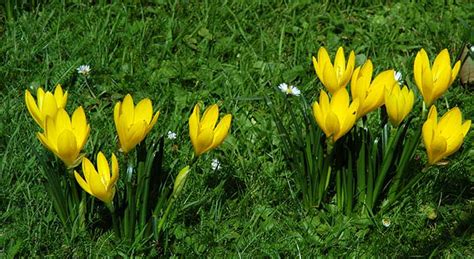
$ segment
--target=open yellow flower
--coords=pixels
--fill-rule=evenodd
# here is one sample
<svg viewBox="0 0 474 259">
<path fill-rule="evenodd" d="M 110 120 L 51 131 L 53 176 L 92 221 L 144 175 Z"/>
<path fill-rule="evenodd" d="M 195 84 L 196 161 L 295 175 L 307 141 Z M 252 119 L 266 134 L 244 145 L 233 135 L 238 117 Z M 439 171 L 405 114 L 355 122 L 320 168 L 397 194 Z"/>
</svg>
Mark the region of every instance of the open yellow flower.
<svg viewBox="0 0 474 259">
<path fill-rule="evenodd" d="M 31 115 L 37 124 L 43 129 L 45 128 L 45 122 L 46 116 L 55 117 L 58 110 L 65 107 L 67 102 L 68 93 L 63 91 L 60 84 L 58 84 L 55 89 L 54 94 L 48 91 L 46 93 L 41 87 L 37 89 L 36 102 L 34 98 L 28 90 L 25 91 L 25 102 L 28 110 Z"/>
<path fill-rule="evenodd" d="M 398 84 L 394 84 L 391 88 L 387 87 L 385 90 L 385 105 L 390 122 L 393 126 L 398 127 L 399 125 L 409 113 L 412 109 L 414 104 L 414 94 L 412 90 L 408 90 L 407 86 L 403 86 L 402 90 Z"/>
<path fill-rule="evenodd" d="M 422 128 L 423 141 L 428 155 L 429 164 L 434 164 L 457 151 L 461 147 L 463 140 L 470 128 L 471 120 L 468 120 L 462 123 L 462 113 L 458 107 L 453 108 L 443 115 L 439 122 L 436 107 L 433 105 L 430 110 L 427 119 Z"/>
<path fill-rule="evenodd" d="M 346 89 L 342 88 L 333 95 L 330 102 L 328 96 L 324 90 L 320 92 L 319 102 L 313 102 L 313 114 L 317 123 L 326 135 L 327 138 L 332 137 L 333 141 L 335 142 L 349 131 L 353 126 L 357 117 L 357 112 L 359 105 L 359 99 L 355 99 L 352 103 L 349 103 L 349 95 Z"/>
<path fill-rule="evenodd" d="M 368 113 L 373 111 L 382 106 L 384 102 L 384 91 L 386 87 L 392 87 L 396 82 L 393 70 L 387 70 L 382 72 L 375 77 L 373 81 L 372 80 L 373 65 L 371 61 L 367 60 L 363 66 L 356 68 L 352 76 L 351 83 L 351 94 L 353 100 L 359 98 L 359 106 L 357 114 L 357 119 L 364 116 Z"/>
<path fill-rule="evenodd" d="M 334 67 L 325 48 L 321 47 L 318 52 L 318 58 L 312 58 L 315 71 L 322 83 L 328 90 L 332 94 L 338 90 L 345 87 L 349 81 L 353 72 L 355 64 L 355 56 L 354 51 L 350 52 L 347 64 L 345 59 L 343 47 L 339 47 L 334 62 Z"/>
<path fill-rule="evenodd" d="M 232 115 L 230 114 L 225 115 L 216 126 L 219 114 L 218 106 L 215 104 L 207 108 L 200 119 L 200 108 L 197 103 L 194 108 L 193 112 L 189 118 L 189 129 L 190 137 L 196 156 L 200 155 L 219 146 L 224 140 L 228 134 L 231 125 Z"/>
<path fill-rule="evenodd" d="M 58 157 L 69 167 L 75 166 L 80 153 L 86 142 L 90 132 L 90 127 L 86 119 L 85 113 L 82 107 L 78 107 L 74 112 L 71 120 L 65 109 L 59 109 L 55 117 L 47 116 L 45 122 L 45 131 L 42 133 L 37 133 L 38 137 L 42 144 L 50 150 Z"/>
<path fill-rule="evenodd" d="M 160 113 L 158 110 L 153 117 L 153 109 L 151 100 L 147 98 L 143 99 L 135 106 L 132 98 L 130 94 L 127 94 L 122 102 L 117 103 L 114 108 L 114 119 L 120 143 L 121 151 L 127 153 L 132 150 L 135 146 L 143 140 L 150 131 L 154 125 L 156 123 Z"/>
<path fill-rule="evenodd" d="M 74 171 L 74 175 L 76 180 L 83 190 L 107 204 L 111 203 L 114 197 L 115 191 L 115 186 L 119 176 L 119 169 L 118 162 L 116 156 L 112 153 L 111 160 L 111 173 L 110 170 L 109 164 L 103 153 L 99 152 L 97 156 L 97 171 L 91 161 L 85 157 L 82 160 L 82 169 L 84 177 L 85 178 L 81 177 L 77 171 Z"/>
<path fill-rule="evenodd" d="M 421 94 L 423 95 L 424 101 L 429 108 L 448 88 L 452 84 L 458 73 L 460 68 L 461 62 L 457 61 L 452 70 L 451 68 L 450 57 L 447 49 L 442 50 L 435 59 L 432 68 L 428 56 L 424 49 L 421 49 L 417 54 L 414 63 L 414 75 L 416 84 Z"/>
</svg>

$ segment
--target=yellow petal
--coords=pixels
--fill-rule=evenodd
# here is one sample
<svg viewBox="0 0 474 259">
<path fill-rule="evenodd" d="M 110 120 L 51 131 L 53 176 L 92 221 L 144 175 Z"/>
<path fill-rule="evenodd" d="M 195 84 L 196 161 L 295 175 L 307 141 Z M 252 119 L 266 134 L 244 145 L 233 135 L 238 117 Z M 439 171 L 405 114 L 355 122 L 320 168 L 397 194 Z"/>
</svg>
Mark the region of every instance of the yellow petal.
<svg viewBox="0 0 474 259">
<path fill-rule="evenodd" d="M 49 116 L 54 117 L 56 114 L 58 110 L 57 104 L 55 99 L 51 92 L 46 92 L 44 96 L 43 102 L 41 107 L 39 107 L 41 113 L 43 117 Z"/>
<path fill-rule="evenodd" d="M 147 135 L 156 123 L 158 118 L 159 118 L 160 112 L 158 112 L 160 111 L 156 112 L 151 121 L 147 126 L 147 128 L 145 134 L 146 135 Z"/>
<path fill-rule="evenodd" d="M 423 91 L 424 87 L 423 76 L 423 70 L 428 66 L 429 68 L 429 59 L 424 49 L 421 49 L 417 54 L 414 63 L 414 75 L 416 84 L 421 94 L 424 96 L 424 92 Z"/>
<path fill-rule="evenodd" d="M 57 129 L 58 133 L 60 133 L 65 130 L 69 130 L 72 131 L 72 127 L 70 118 L 66 111 L 64 109 L 60 109 L 57 113 L 55 120 L 56 131 Z"/>
<path fill-rule="evenodd" d="M 85 178 L 85 180 L 90 186 L 90 175 L 93 173 L 97 174 L 97 172 L 94 166 L 91 162 L 90 160 L 85 157 L 83 157 L 82 160 L 82 168 L 83 174 Z"/>
<path fill-rule="evenodd" d="M 90 127 L 87 123 L 85 114 L 84 109 L 80 105 L 74 112 L 72 116 L 71 125 L 73 131 L 77 141 L 78 147 L 78 149 L 82 149 L 83 145 L 84 146 L 90 131 Z"/>
<path fill-rule="evenodd" d="M 44 118 L 41 114 L 35 101 L 33 97 L 29 91 L 27 89 L 25 92 L 25 102 L 28 110 L 31 115 L 35 121 L 40 127 L 44 129 L 45 125 L 44 124 Z"/>
<path fill-rule="evenodd" d="M 109 184 L 109 188 L 115 185 L 118 179 L 119 175 L 119 167 L 118 162 L 116 156 L 112 153 L 111 159 L 112 163 L 112 175 Z"/>
<path fill-rule="evenodd" d="M 329 111 L 326 117 L 325 126 L 327 130 L 326 135 L 328 137 L 335 135 L 340 131 L 340 127 L 339 120 L 337 116 L 334 112 L 330 111 Z"/>
<path fill-rule="evenodd" d="M 340 119 L 341 127 L 339 131 L 334 137 L 334 141 L 336 141 L 341 137 L 351 130 L 357 118 L 357 112 L 359 108 L 360 102 L 359 104 L 359 99 L 355 99 L 350 105 L 344 116 L 342 120 Z"/>
<path fill-rule="evenodd" d="M 315 57 L 313 55 L 312 59 L 314 68 L 317 75 L 321 82 L 323 82 L 323 72 L 322 68 L 321 63 L 317 61 Z"/>
<path fill-rule="evenodd" d="M 231 125 L 232 115 L 230 114 L 226 114 L 221 120 L 217 126 L 214 131 L 214 136 L 211 149 L 215 148 L 221 144 L 227 136 Z"/>
<path fill-rule="evenodd" d="M 458 107 L 454 107 L 443 115 L 439 121 L 438 123 L 438 127 L 441 133 L 444 135 L 443 132 L 447 132 L 448 136 L 453 129 L 457 127 L 460 128 L 462 123 L 462 115 L 460 110 Z"/>
<path fill-rule="evenodd" d="M 208 129 L 214 130 L 216 124 L 218 119 L 219 109 L 218 111 L 218 106 L 215 104 L 206 109 L 203 115 L 200 123 L 200 127 L 199 127 L 201 130 Z"/>
<path fill-rule="evenodd" d="M 423 93 L 424 100 L 427 106 L 429 106 L 435 101 L 433 98 L 433 79 L 432 75 L 431 70 L 429 67 L 425 67 L 423 70 L 422 75 L 423 85 L 423 89 L 422 93 Z"/>
<path fill-rule="evenodd" d="M 345 59 L 344 52 L 342 47 L 339 47 L 336 53 L 334 64 L 334 68 L 336 75 L 336 76 L 338 79 L 338 85 L 342 78 L 345 71 L 346 65 Z M 342 81 L 341 84 L 338 86 L 342 86 Z"/>
<path fill-rule="evenodd" d="M 332 110 L 338 118 L 343 118 L 346 114 L 347 110 L 349 106 L 349 95 L 346 89 L 342 88 L 336 92 L 332 97 L 330 105 L 331 112 Z"/>
<path fill-rule="evenodd" d="M 37 136 L 40 141 L 43 145 L 44 146 L 51 151 L 56 154 L 57 150 L 55 143 L 53 146 L 53 143 L 43 134 L 45 133 L 37 133 Z"/>
<path fill-rule="evenodd" d="M 461 66 L 461 61 L 457 61 L 454 66 L 452 70 L 451 79 L 449 84 L 451 85 L 456 78 L 456 76 L 457 76 Z"/>
<path fill-rule="evenodd" d="M 97 156 L 97 170 L 99 174 L 101 180 L 104 186 L 106 186 L 109 184 L 110 180 L 110 171 L 107 159 L 106 158 L 102 152 L 99 152 Z"/>
<path fill-rule="evenodd" d="M 214 134 L 212 130 L 210 129 L 203 129 L 199 134 L 197 138 L 197 140 L 195 148 L 196 155 L 199 155 L 205 152 L 211 148 L 213 139 L 214 139 Z"/>
<path fill-rule="evenodd" d="M 468 120 L 463 123 L 461 128 L 462 128 L 461 130 L 464 137 L 466 136 L 471 126 L 471 120 Z"/>
<path fill-rule="evenodd" d="M 78 171 L 74 171 L 74 175 L 76 180 L 82 189 L 91 195 L 92 195 L 91 191 L 89 186 L 85 181 L 77 172 Z"/>
<path fill-rule="evenodd" d="M 343 75 L 339 82 L 341 88 L 342 87 L 346 87 L 347 83 L 350 81 L 352 73 L 354 69 L 355 65 L 355 55 L 354 51 L 351 51 L 349 57 L 347 64 L 347 67 L 346 67 Z M 372 74 L 371 70 L 370 73 L 371 74 Z"/>
<path fill-rule="evenodd" d="M 71 131 L 67 130 L 66 130 L 59 134 L 57 142 L 57 151 L 60 159 L 68 166 L 69 166 L 73 165 L 79 154 L 79 150 L 77 149 L 77 145 L 76 140 L 74 135 Z"/>
<path fill-rule="evenodd" d="M 313 105 L 313 115 L 317 123 L 322 130 L 326 133 L 326 129 L 324 124 L 325 120 L 325 117 L 320 108 L 319 104 L 316 102 L 314 102 Z"/>
<path fill-rule="evenodd" d="M 124 99 L 122 104 L 121 105 L 120 117 L 123 118 L 123 125 L 126 125 L 126 128 L 130 127 L 133 124 L 134 120 L 135 109 L 133 100 L 130 94 L 127 94 Z"/>
<path fill-rule="evenodd" d="M 134 120 L 134 122 L 145 121 L 147 125 L 148 124 L 149 124 L 151 120 L 153 115 L 153 111 L 151 99 L 145 98 L 138 103 L 135 109 Z"/>
<path fill-rule="evenodd" d="M 433 138 L 433 139 L 431 143 L 430 149 L 428 153 L 429 159 L 429 164 L 433 164 L 439 161 L 445 157 L 444 154 L 446 151 L 447 145 L 446 140 L 442 137 L 435 134 L 434 133 Z"/>
<path fill-rule="evenodd" d="M 66 106 L 67 98 L 67 91 L 65 95 L 60 84 L 58 84 L 55 89 L 54 94 L 54 95 L 57 105 L 58 108 L 63 108 Z"/>
<path fill-rule="evenodd" d="M 196 147 L 197 143 L 197 139 L 199 131 L 199 115 L 200 111 L 199 106 L 197 103 L 194 108 L 192 113 L 189 118 L 189 132 L 191 141 L 193 146 Z"/>
<path fill-rule="evenodd" d="M 106 187 L 103 183 L 101 178 L 99 174 L 95 173 L 91 173 L 90 175 L 89 184 L 92 194 L 97 198 L 106 203 L 110 203 L 112 200 L 112 193 L 107 191 Z"/>
<path fill-rule="evenodd" d="M 332 93 L 336 92 L 339 88 L 339 86 L 335 70 L 334 69 L 331 64 L 325 64 L 324 69 L 323 67 L 324 79 L 323 83 L 328 90 L 328 91 Z"/>
</svg>

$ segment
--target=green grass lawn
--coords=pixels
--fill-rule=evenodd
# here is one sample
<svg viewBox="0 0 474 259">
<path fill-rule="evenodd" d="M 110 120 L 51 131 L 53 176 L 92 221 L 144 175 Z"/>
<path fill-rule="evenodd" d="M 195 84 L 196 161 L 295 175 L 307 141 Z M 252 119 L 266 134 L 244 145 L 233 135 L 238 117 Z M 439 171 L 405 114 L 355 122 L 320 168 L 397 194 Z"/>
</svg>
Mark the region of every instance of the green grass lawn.
<svg viewBox="0 0 474 259">
<path fill-rule="evenodd" d="M 417 185 L 391 210 L 370 220 L 342 215 L 332 206 L 310 210 L 304 209 L 292 172 L 287 166 L 274 122 L 264 98 L 280 96 L 277 85 L 286 82 L 297 86 L 311 102 L 316 99 L 322 86 L 314 71 L 311 58 L 324 45 L 332 56 L 339 46 L 356 51 L 356 66 L 368 57 L 372 60 L 376 72 L 392 68 L 402 73 L 404 81 L 414 90 L 413 63 L 417 51 L 423 48 L 433 57 L 446 47 L 454 60 L 466 42 L 473 43 L 472 30 L 474 5 L 468 1 L 422 1 L 389 1 L 385 4 L 344 1 L 250 1 L 144 1 L 140 4 L 92 4 L 87 1 L 65 4 L 58 0 L 48 4 L 18 6 L 12 18 L 2 8 L 0 30 L 0 257 L 21 256 L 47 256 L 64 257 L 146 255 L 201 257 L 311 257 L 316 255 L 331 256 L 444 256 L 463 257 L 474 256 L 473 226 L 473 130 L 469 132 L 461 149 L 449 158 L 449 164 L 430 169 L 423 181 Z M 117 146 L 112 106 L 130 92 L 136 100 L 148 97 L 161 112 L 160 118 L 147 139 L 157 138 L 172 131 L 177 133 L 177 139 L 165 141 L 165 168 L 174 175 L 192 154 L 187 121 L 195 103 L 219 103 L 221 112 L 234 114 L 231 133 L 218 149 L 204 155 L 191 175 L 170 217 L 164 234 L 165 242 L 152 249 L 142 249 L 140 245 L 114 242 L 113 232 L 96 227 L 74 239 L 66 237 L 43 184 L 44 180 L 38 168 L 40 155 L 47 152 L 34 135 L 39 129 L 27 111 L 24 101 L 24 90 L 35 92 L 39 85 L 51 91 L 58 82 L 69 92 L 68 112 L 82 104 L 91 125 L 91 135 L 84 151 L 89 154 L 100 149 L 109 155 Z M 460 107 L 466 119 L 474 119 L 473 86 L 462 86 L 457 80 L 439 102 L 441 106 Z M 77 73 L 76 68 L 85 64 L 92 66 L 88 80 Z M 219 170 L 211 170 L 212 159 L 218 159 L 222 165 Z M 420 145 L 416 159 L 426 159 L 424 148 Z M 391 220 L 389 228 L 382 225 L 382 217 Z M 281 114 L 289 112 L 281 107 Z"/>
</svg>

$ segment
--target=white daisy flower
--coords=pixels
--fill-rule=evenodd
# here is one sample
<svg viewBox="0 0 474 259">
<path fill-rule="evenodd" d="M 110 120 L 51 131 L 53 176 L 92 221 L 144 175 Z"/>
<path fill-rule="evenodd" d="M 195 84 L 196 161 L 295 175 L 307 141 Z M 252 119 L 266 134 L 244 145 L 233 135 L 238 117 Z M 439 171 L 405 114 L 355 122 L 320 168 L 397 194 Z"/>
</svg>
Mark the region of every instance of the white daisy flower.
<svg viewBox="0 0 474 259">
<path fill-rule="evenodd" d="M 89 65 L 82 65 L 80 66 L 76 69 L 78 73 L 84 76 L 88 76 L 91 70 Z"/>
<path fill-rule="evenodd" d="M 289 86 L 285 83 L 283 83 L 278 86 L 278 87 L 282 92 L 287 94 L 290 95 L 299 96 L 301 93 L 301 91 L 296 87 L 292 85 Z"/>
<path fill-rule="evenodd" d="M 399 85 L 402 85 L 403 83 L 402 75 L 401 72 L 394 71 L 394 76 L 396 81 L 397 81 Z"/>
<path fill-rule="evenodd" d="M 213 159 L 211 163 L 211 166 L 212 170 L 219 170 L 221 168 L 221 164 L 219 160 L 217 159 Z"/>
<path fill-rule="evenodd" d="M 382 221 L 382 225 L 386 227 L 389 227 L 391 224 L 391 222 L 389 218 L 383 218 Z"/>
<path fill-rule="evenodd" d="M 168 139 L 172 140 L 176 139 L 177 135 L 177 134 L 171 131 L 168 131 L 167 136 Z"/>
</svg>

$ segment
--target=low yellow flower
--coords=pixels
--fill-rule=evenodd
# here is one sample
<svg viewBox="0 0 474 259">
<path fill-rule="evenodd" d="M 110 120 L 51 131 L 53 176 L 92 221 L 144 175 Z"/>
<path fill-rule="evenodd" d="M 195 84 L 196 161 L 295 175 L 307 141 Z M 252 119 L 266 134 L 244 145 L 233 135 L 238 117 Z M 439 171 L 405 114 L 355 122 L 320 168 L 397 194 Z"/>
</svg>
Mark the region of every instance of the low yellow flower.
<svg viewBox="0 0 474 259">
<path fill-rule="evenodd" d="M 328 96 L 324 90 L 320 92 L 319 102 L 313 102 L 313 114 L 317 123 L 326 135 L 327 138 L 331 137 L 334 142 L 336 141 L 348 132 L 353 126 L 357 117 L 357 112 L 359 105 L 359 99 L 355 99 L 352 103 L 349 103 L 349 95 L 346 89 L 342 88 L 333 95 L 330 102 Z"/>
<path fill-rule="evenodd" d="M 385 88 L 385 105 L 390 122 L 393 126 L 398 127 L 399 125 L 409 113 L 412 109 L 414 104 L 414 91 L 410 90 L 405 86 L 401 89 L 398 84 L 394 84 L 394 86 L 390 88 Z"/>
<path fill-rule="evenodd" d="M 58 110 L 65 107 L 67 102 L 68 93 L 63 91 L 60 84 L 58 84 L 55 89 L 54 94 L 48 91 L 46 93 L 41 87 L 37 89 L 36 102 L 34 98 L 28 90 L 25 91 L 25 102 L 28 110 L 31 115 L 37 124 L 43 129 L 45 128 L 45 120 L 46 116 L 55 117 Z"/>
<path fill-rule="evenodd" d="M 103 153 L 99 152 L 97 156 L 97 171 L 91 161 L 85 157 L 82 160 L 82 169 L 84 177 L 83 179 L 76 170 L 74 173 L 76 180 L 83 190 L 107 204 L 111 203 L 114 197 L 115 191 L 115 186 L 119 176 L 119 169 L 118 162 L 116 156 L 112 153 L 111 160 L 111 173 L 110 170 L 109 164 Z"/>
<path fill-rule="evenodd" d="M 219 114 L 218 106 L 215 104 L 207 108 L 204 113 L 202 118 L 200 118 L 200 108 L 197 103 L 194 108 L 193 112 L 189 118 L 189 129 L 190 137 L 196 156 L 200 155 L 219 146 L 224 140 L 228 134 L 231 125 L 232 115 L 230 114 L 225 115 L 216 126 Z"/>
<path fill-rule="evenodd" d="M 45 122 L 45 131 L 42 133 L 37 133 L 38 137 L 42 144 L 50 150 L 58 157 L 69 167 L 71 167 L 77 164 L 79 155 L 86 142 L 90 132 L 90 127 L 86 119 L 85 113 L 82 107 L 78 107 L 74 112 L 71 120 L 65 109 L 59 109 L 55 117 L 47 116 Z"/>
<path fill-rule="evenodd" d="M 318 56 L 317 60 L 314 56 L 312 58 L 315 71 L 322 83 L 328 90 L 332 94 L 341 88 L 345 88 L 349 81 L 353 72 L 355 64 L 355 56 L 354 51 L 350 52 L 348 61 L 346 62 L 343 48 L 339 46 L 334 62 L 334 67 L 325 48 L 321 47 L 318 52 Z"/>
<path fill-rule="evenodd" d="M 122 102 L 119 101 L 114 108 L 114 119 L 119 139 L 121 150 L 122 152 L 127 153 L 132 150 L 135 146 L 143 140 L 150 131 L 157 121 L 160 113 L 158 110 L 153 117 L 153 109 L 151 100 L 147 98 L 143 99 L 135 106 L 132 98 L 130 94 L 127 94 Z"/>
<path fill-rule="evenodd" d="M 422 128 L 423 141 L 428 155 L 429 164 L 434 164 L 457 151 L 461 147 L 463 140 L 470 128 L 471 120 L 468 120 L 462 123 L 462 113 L 458 107 L 453 108 L 443 115 L 439 122 L 436 107 L 433 105 L 430 110 L 427 119 Z"/>
<path fill-rule="evenodd" d="M 435 59 L 432 68 L 428 56 L 424 49 L 421 49 L 417 54 L 414 63 L 414 75 L 416 84 L 424 99 L 424 101 L 429 108 L 448 88 L 452 84 L 458 73 L 460 68 L 461 62 L 457 61 L 452 70 L 451 67 L 450 57 L 447 49 L 442 50 Z"/>
<path fill-rule="evenodd" d="M 373 111 L 382 106 L 384 102 L 384 91 L 386 87 L 392 87 L 396 82 L 393 70 L 387 70 L 382 72 L 375 77 L 373 81 L 372 80 L 373 65 L 371 61 L 367 60 L 363 66 L 356 68 L 352 76 L 351 83 L 351 94 L 353 100 L 359 98 L 359 107 L 357 113 L 357 119 L 364 116 L 368 113 Z"/>
</svg>

